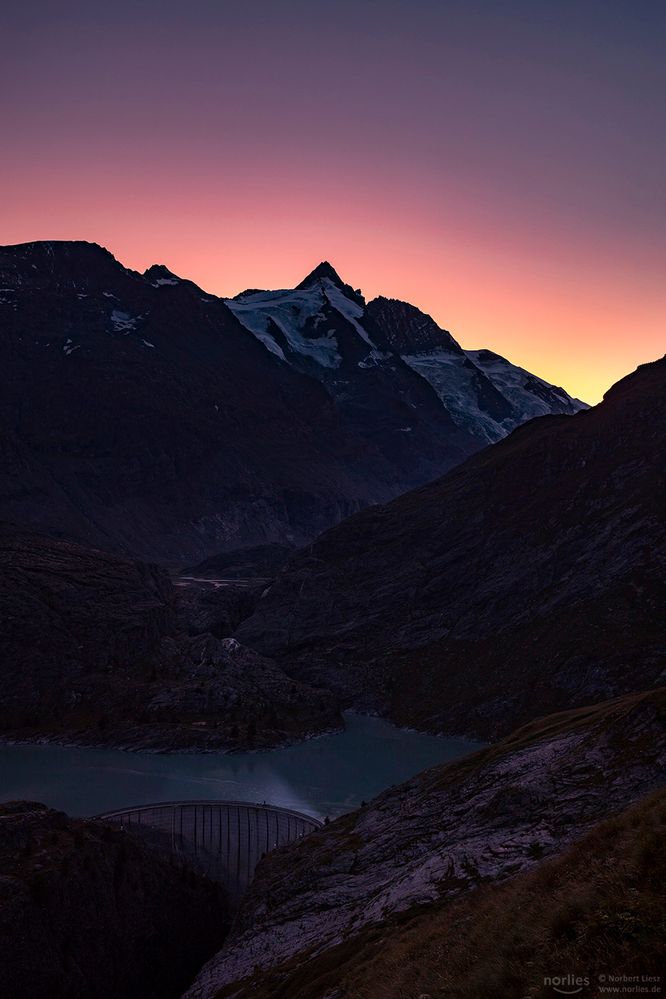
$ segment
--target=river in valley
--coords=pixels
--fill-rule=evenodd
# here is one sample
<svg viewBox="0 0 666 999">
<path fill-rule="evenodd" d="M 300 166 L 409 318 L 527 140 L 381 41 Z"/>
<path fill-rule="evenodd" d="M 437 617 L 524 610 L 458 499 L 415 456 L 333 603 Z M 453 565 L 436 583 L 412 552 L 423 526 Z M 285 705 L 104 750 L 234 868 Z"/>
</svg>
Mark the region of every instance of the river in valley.
<svg viewBox="0 0 666 999">
<path fill-rule="evenodd" d="M 400 729 L 381 719 L 346 713 L 346 730 L 273 751 L 227 754 L 218 753 L 156 754 L 107 749 L 63 747 L 55 745 L 0 745 L 0 800 L 35 800 L 77 816 L 91 815 L 118 808 L 165 801 L 200 799 L 226 799 L 273 804 L 302 811 L 319 817 L 340 815 L 425 768 L 466 755 L 480 746 L 465 740 L 426 735 Z"/>
</svg>

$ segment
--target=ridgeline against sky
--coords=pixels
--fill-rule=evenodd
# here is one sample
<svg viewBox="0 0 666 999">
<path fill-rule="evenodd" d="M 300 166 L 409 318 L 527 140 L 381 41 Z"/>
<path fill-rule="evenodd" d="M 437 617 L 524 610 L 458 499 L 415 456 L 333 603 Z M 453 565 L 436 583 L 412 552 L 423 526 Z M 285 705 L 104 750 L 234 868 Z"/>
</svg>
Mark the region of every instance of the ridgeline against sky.
<svg viewBox="0 0 666 999">
<path fill-rule="evenodd" d="M 191 0 L 118 0 L 112 4 L 27 0 L 4 11 L 0 44 L 3 209 L 0 243 L 42 239 L 89 239 L 107 245 L 124 263 L 142 270 L 158 260 L 217 294 L 232 295 L 246 287 L 288 287 L 318 259 L 329 259 L 370 297 L 380 293 L 416 302 L 468 348 L 488 346 L 592 403 L 615 379 L 662 352 L 666 150 L 663 125 L 666 7 L 651 0 L 555 2 L 544 0 L 385 0 L 361 4 L 347 0 Z"/>
</svg>

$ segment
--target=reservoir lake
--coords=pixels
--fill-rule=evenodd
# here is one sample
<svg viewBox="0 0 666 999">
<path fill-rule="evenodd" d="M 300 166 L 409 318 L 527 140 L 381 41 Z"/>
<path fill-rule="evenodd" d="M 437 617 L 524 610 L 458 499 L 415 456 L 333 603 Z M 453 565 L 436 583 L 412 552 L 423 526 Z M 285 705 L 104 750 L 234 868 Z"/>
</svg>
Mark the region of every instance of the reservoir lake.
<svg viewBox="0 0 666 999">
<path fill-rule="evenodd" d="M 401 782 L 428 767 L 462 757 L 482 747 L 479 743 L 418 733 L 396 727 L 382 719 L 345 713 L 346 730 L 276 750 L 248 753 L 144 753 L 101 748 L 66 747 L 50 744 L 0 745 L 0 800 L 28 800 L 41 802 L 75 816 L 88 816 L 119 808 L 166 801 L 202 799 L 224 799 L 276 805 L 331 819 L 360 805 L 388 787 Z"/>
</svg>

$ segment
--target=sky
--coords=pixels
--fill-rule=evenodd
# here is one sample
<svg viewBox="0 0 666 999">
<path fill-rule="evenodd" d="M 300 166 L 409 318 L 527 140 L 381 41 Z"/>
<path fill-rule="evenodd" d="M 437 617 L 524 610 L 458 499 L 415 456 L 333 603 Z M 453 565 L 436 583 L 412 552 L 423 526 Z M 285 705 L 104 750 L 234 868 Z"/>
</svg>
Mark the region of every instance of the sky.
<svg viewBox="0 0 666 999">
<path fill-rule="evenodd" d="M 141 270 L 158 262 L 216 294 L 232 295 L 248 287 L 292 287 L 322 259 L 330 260 L 345 280 L 370 296 L 404 298 L 428 312 L 467 348 L 489 347 L 593 404 L 626 372 L 664 353 L 666 308 L 666 59 L 666 4 L 661 0 L 200 0 L 62 0 L 24 0 L 0 12 L 0 244 L 43 239 L 86 239 L 106 245 L 124 265 Z"/>
</svg>

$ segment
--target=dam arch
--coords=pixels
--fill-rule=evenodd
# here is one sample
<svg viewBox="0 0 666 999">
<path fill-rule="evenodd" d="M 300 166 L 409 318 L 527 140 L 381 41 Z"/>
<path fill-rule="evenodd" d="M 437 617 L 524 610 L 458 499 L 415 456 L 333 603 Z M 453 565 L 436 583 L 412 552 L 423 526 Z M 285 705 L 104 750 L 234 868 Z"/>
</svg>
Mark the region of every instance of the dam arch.
<svg viewBox="0 0 666 999">
<path fill-rule="evenodd" d="M 319 819 L 301 812 L 272 805 L 220 800 L 192 800 L 160 803 L 118 809 L 95 816 L 95 820 L 114 824 L 141 838 L 148 845 L 194 868 L 222 885 L 231 903 L 237 903 L 252 881 L 256 867 L 262 856 L 283 845 L 300 840 L 323 825 Z"/>
</svg>

